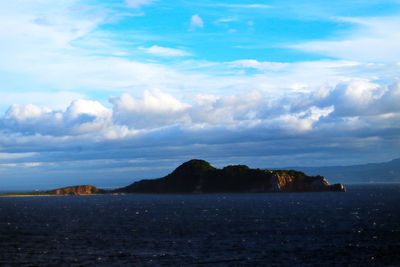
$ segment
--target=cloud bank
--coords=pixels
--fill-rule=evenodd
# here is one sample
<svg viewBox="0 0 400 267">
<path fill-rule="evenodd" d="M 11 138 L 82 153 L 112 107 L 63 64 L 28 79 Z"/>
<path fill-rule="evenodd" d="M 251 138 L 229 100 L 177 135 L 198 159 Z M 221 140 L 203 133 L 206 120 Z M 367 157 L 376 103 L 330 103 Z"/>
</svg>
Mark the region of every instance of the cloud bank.
<svg viewBox="0 0 400 267">
<path fill-rule="evenodd" d="M 140 159 L 152 154 L 152 158 L 160 159 L 168 152 L 168 158 L 178 160 L 183 157 L 228 158 L 240 155 L 244 158 L 272 156 L 313 159 L 315 155 L 328 153 L 332 156 L 346 154 L 345 162 L 358 153 L 374 154 L 373 148 L 379 147 L 389 153 L 393 146 L 399 147 L 400 115 L 400 81 L 395 81 L 387 85 L 382 85 L 366 80 L 354 80 L 329 87 L 321 87 L 311 92 L 297 92 L 272 99 L 269 94 L 261 91 L 253 91 L 230 95 L 197 94 L 181 99 L 157 89 L 145 91 L 142 97 L 135 97 L 127 93 L 109 99 L 110 109 L 96 101 L 86 100 L 75 100 L 64 110 L 55 110 L 30 104 L 24 105 L 13 104 L 0 119 L 0 144 L 3 153 L 39 153 L 27 157 L 26 162 L 20 157 L 16 161 L 26 163 L 35 162 L 27 167 L 36 167 L 38 162 L 54 160 L 75 161 L 78 157 L 72 151 L 78 149 L 85 152 L 79 155 L 85 160 L 96 158 L 107 160 L 125 160 Z M 3 164 L 15 163 L 16 159 L 10 160 L 3 160 Z M 120 151 L 115 156 L 113 151 Z"/>
</svg>

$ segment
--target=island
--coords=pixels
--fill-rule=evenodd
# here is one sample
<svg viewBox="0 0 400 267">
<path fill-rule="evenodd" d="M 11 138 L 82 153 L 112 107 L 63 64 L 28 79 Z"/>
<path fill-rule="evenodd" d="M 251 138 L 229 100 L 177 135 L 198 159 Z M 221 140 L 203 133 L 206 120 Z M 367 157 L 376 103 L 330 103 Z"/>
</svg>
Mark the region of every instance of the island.
<svg viewBox="0 0 400 267">
<path fill-rule="evenodd" d="M 171 173 L 162 178 L 141 180 L 124 187 L 113 190 L 103 190 L 90 185 L 85 185 L 73 186 L 56 189 L 49 191 L 37 191 L 33 193 L 26 193 L 23 195 L 82 195 L 105 194 L 146 193 L 155 193 L 159 194 L 168 193 L 254 193 L 279 192 L 325 192 L 330 191 L 343 192 L 347 191 L 342 184 L 336 184 L 330 185 L 324 177 L 319 175 L 315 176 L 309 176 L 302 172 L 293 170 L 272 170 L 252 169 L 245 165 L 230 165 L 220 169 L 214 167 L 206 161 L 198 159 L 193 159 L 182 164 Z M 7 194 L 8 197 L 16 194 Z"/>
<path fill-rule="evenodd" d="M 5 196 L 56 196 L 77 195 L 93 195 L 109 193 L 109 191 L 97 188 L 97 187 L 90 185 L 78 185 L 76 186 L 70 186 L 47 191 L 22 192 L 12 193 L 1 194 L 0 196 L 4 197 Z"/>
</svg>

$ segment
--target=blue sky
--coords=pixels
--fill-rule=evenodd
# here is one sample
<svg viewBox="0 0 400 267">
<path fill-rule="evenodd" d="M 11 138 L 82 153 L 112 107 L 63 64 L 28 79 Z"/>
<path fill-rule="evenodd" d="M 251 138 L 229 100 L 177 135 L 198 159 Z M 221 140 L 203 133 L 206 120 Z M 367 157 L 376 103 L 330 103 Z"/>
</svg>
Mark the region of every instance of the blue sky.
<svg viewBox="0 0 400 267">
<path fill-rule="evenodd" d="M 192 158 L 203 158 L 218 166 L 241 163 L 254 167 L 345 165 L 389 160 L 400 155 L 400 1 L 394 1 L 209 1 L 117 0 L 113 1 L 47 0 L 27 0 L 23 1 L 4 1 L 0 5 L 0 176 L 2 188 L 50 188 L 56 186 L 86 183 L 102 186 L 119 186 L 141 178 L 159 177 L 166 174 L 181 163 Z"/>
</svg>

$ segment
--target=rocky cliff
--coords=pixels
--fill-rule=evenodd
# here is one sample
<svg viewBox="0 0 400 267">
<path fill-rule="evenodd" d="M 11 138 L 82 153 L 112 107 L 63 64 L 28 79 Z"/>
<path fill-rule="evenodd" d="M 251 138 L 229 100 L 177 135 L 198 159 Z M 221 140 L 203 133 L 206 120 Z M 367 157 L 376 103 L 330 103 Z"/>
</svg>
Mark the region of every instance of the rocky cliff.
<svg viewBox="0 0 400 267">
<path fill-rule="evenodd" d="M 268 171 L 272 174 L 271 181 L 272 187 L 272 191 L 285 192 L 296 192 L 319 191 L 345 191 L 343 184 L 338 184 L 330 185 L 324 177 L 319 175 L 315 176 L 308 176 L 301 172 L 290 170 L 291 171 L 281 170 L 274 171 Z"/>
<path fill-rule="evenodd" d="M 270 170 L 252 169 L 244 165 L 232 165 L 219 169 L 215 168 L 205 161 L 195 159 L 184 163 L 176 169 L 170 174 L 162 178 L 150 180 L 142 180 L 125 187 L 115 190 L 115 192 L 134 193 L 206 193 L 229 192 L 296 192 L 319 191 L 346 191 L 342 184 L 330 185 L 323 176 L 308 176 L 301 172 L 290 170 Z"/>
<path fill-rule="evenodd" d="M 48 191 L 45 193 L 52 195 L 88 195 L 95 194 L 104 193 L 104 190 L 98 189 L 97 187 L 90 185 L 81 185 L 77 186 L 71 186 Z"/>
</svg>

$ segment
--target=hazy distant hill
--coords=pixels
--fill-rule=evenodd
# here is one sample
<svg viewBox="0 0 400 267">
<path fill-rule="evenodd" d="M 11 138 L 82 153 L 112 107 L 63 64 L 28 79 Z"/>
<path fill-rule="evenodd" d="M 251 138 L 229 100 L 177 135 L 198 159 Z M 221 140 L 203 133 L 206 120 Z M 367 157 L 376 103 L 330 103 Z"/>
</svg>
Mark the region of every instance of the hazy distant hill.
<svg viewBox="0 0 400 267">
<path fill-rule="evenodd" d="M 345 183 L 357 183 L 361 182 L 365 183 L 376 182 L 400 182 L 400 158 L 388 162 L 380 163 L 375 163 L 360 165 L 342 166 L 320 167 L 294 167 L 293 169 L 307 173 L 309 175 L 314 175 L 318 174 L 326 177 L 330 181 L 334 183 L 338 182 Z"/>
</svg>

